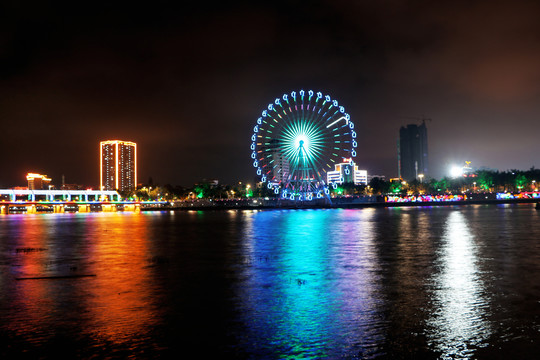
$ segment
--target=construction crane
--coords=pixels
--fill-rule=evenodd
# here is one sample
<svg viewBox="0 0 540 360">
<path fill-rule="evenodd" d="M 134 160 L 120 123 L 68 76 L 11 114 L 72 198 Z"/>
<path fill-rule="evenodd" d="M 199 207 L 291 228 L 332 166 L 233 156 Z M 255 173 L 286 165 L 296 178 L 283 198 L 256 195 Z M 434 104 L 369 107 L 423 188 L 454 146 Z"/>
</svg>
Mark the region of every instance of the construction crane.
<svg viewBox="0 0 540 360">
<path fill-rule="evenodd" d="M 426 123 L 424 122 L 427 121 L 431 122 L 433 120 L 430 118 L 428 118 L 423 115 L 420 117 L 410 117 L 400 116 L 400 118 L 404 119 L 408 119 L 413 120 L 422 121 L 422 123 Z"/>
</svg>

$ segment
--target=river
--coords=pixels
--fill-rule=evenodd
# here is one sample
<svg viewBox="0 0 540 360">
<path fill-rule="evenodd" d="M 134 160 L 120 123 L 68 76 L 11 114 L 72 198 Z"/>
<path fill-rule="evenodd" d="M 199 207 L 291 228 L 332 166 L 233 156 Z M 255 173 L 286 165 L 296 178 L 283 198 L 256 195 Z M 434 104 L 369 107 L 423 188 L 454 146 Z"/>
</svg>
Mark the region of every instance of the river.
<svg viewBox="0 0 540 360">
<path fill-rule="evenodd" d="M 424 358 L 428 359 L 533 358 L 540 350 L 540 212 L 529 204 L 296 210 L 248 210 L 38 214 L 12 214 L 0 216 L 0 358 L 167 358 L 196 353 L 197 357 L 234 357 L 240 359 L 317 358 L 326 359 Z"/>
</svg>

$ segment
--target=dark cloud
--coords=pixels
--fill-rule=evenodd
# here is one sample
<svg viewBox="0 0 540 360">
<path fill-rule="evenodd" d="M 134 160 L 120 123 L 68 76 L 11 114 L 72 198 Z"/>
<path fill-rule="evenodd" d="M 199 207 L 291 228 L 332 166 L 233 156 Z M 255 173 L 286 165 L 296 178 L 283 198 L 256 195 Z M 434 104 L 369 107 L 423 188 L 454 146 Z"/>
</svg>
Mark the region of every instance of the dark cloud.
<svg viewBox="0 0 540 360">
<path fill-rule="evenodd" d="M 247 148 L 252 125 L 263 108 L 281 93 L 310 88 L 328 93 L 346 107 L 359 129 L 359 165 L 376 174 L 397 175 L 396 142 L 399 126 L 411 121 L 405 117 L 430 117 L 434 121 L 428 123 L 432 175 L 441 176 L 447 163 L 470 160 L 476 165 L 504 169 L 537 167 L 535 126 L 538 122 L 540 37 L 539 4 L 526 1 L 519 2 L 325 1 L 278 1 L 271 4 L 231 3 L 215 7 L 194 3 L 176 10 L 171 2 L 160 2 L 142 7 L 94 3 L 81 7 L 15 2 L 4 4 L 0 38 L 0 116 L 4 131 L 0 149 L 4 155 L 0 186 L 23 184 L 25 171 L 43 171 L 58 180 L 63 173 L 71 181 L 93 186 L 98 183 L 98 141 L 113 137 L 139 142 L 141 181 L 151 176 L 157 182 L 187 185 L 202 178 L 217 178 L 227 182 L 253 179 Z"/>
</svg>

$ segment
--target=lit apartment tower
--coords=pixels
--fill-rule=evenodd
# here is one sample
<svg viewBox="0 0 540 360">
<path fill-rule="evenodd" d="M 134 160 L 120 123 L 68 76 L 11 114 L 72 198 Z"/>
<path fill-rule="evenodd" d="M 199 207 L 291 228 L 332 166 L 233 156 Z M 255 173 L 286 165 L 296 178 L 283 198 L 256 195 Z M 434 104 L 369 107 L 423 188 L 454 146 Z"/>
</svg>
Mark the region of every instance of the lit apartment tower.
<svg viewBox="0 0 540 360">
<path fill-rule="evenodd" d="M 419 178 L 419 175 L 428 176 L 428 156 L 427 129 L 424 121 L 421 125 L 411 124 L 400 128 L 398 151 L 398 163 L 399 175 L 403 180 L 411 181 Z"/>
<path fill-rule="evenodd" d="M 128 141 L 114 140 L 100 141 L 100 190 L 117 190 L 121 191 L 130 190 L 135 190 L 137 182 L 137 156 L 136 143 Z"/>
</svg>

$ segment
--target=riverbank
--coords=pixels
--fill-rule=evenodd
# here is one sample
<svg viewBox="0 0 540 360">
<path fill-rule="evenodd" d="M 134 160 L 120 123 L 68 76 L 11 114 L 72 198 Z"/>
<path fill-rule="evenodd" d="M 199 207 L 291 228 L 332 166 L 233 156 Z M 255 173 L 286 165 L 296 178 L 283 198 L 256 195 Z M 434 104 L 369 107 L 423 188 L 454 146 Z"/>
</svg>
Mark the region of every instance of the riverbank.
<svg viewBox="0 0 540 360">
<path fill-rule="evenodd" d="M 289 209 L 325 209 L 340 208 L 347 209 L 377 207 L 405 207 L 428 206 L 447 206 L 480 204 L 491 205 L 527 203 L 538 203 L 540 199 L 535 198 L 531 199 L 479 199 L 452 201 L 432 201 L 410 202 L 387 202 L 377 197 L 372 197 L 361 201 L 353 201 L 356 199 L 332 199 L 332 204 L 325 203 L 322 199 L 318 201 L 305 202 L 270 199 L 270 200 L 253 199 L 247 200 L 199 200 L 179 202 L 174 203 L 166 207 L 158 208 L 140 209 L 144 211 L 157 210 L 229 210 L 233 209 L 244 210 Z"/>
</svg>

